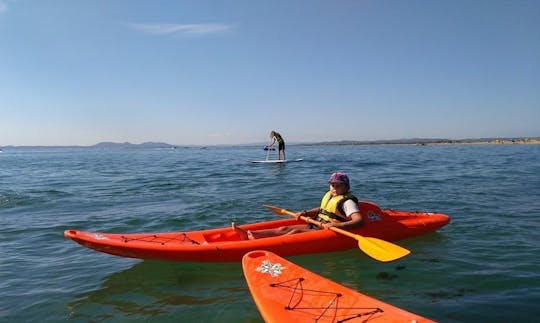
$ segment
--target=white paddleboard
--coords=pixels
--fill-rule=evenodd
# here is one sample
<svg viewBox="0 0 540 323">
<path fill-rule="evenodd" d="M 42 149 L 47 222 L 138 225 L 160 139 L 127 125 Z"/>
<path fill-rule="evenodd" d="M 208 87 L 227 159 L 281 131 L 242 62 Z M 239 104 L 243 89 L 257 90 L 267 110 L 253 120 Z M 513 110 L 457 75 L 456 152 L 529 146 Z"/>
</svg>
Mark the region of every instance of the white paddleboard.
<svg viewBox="0 0 540 323">
<path fill-rule="evenodd" d="M 295 162 L 299 162 L 304 160 L 302 159 L 290 159 L 288 160 L 264 160 L 252 161 L 252 163 L 280 163 Z"/>
</svg>

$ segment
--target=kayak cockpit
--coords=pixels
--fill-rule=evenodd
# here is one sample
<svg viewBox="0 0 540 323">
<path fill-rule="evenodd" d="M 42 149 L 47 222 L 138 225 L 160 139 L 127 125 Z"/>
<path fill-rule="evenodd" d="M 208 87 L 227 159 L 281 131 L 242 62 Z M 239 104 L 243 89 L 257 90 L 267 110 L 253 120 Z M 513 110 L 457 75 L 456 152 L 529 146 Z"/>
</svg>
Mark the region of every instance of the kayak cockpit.
<svg viewBox="0 0 540 323">
<path fill-rule="evenodd" d="M 232 229 L 227 231 L 215 232 L 202 235 L 204 239 L 207 243 L 217 243 L 222 242 L 237 241 L 241 240 L 237 233 L 233 230 Z"/>
</svg>

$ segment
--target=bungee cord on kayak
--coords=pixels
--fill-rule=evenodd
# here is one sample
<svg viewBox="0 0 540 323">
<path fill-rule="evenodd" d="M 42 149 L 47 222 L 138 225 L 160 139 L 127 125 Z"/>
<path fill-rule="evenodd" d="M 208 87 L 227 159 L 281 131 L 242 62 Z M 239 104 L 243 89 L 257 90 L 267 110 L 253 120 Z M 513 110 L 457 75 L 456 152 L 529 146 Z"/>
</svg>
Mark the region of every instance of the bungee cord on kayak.
<svg viewBox="0 0 540 323">
<path fill-rule="evenodd" d="M 161 235 L 156 235 L 156 234 L 145 236 L 139 236 L 134 238 L 130 238 L 125 236 L 120 236 L 126 244 L 131 241 L 140 241 L 150 243 L 154 242 L 159 244 L 164 245 L 171 242 L 182 243 L 187 241 L 193 244 L 199 245 L 200 243 L 196 241 L 189 238 L 186 233 L 181 233 L 174 236 L 169 237 Z"/>
<path fill-rule="evenodd" d="M 325 317 L 332 317 L 336 318 L 340 316 L 339 311 L 344 310 L 348 311 L 353 310 L 366 311 L 353 314 L 349 313 L 335 322 L 344 322 L 356 318 L 384 312 L 381 308 L 375 307 L 339 307 L 339 299 L 344 296 L 343 294 L 329 291 L 304 288 L 303 283 L 305 279 L 302 277 L 298 277 L 280 282 L 268 284 L 274 288 L 280 288 L 292 291 L 291 292 L 290 298 L 285 308 L 286 310 L 297 311 L 314 310 L 314 323 Z M 311 298 L 315 295 L 319 294 L 319 297 L 330 297 L 330 299 L 327 306 L 315 307 L 317 306 L 300 306 L 302 302 L 304 293 L 310 293 Z M 300 295 L 297 301 L 294 301 L 296 295 Z M 315 312 L 318 310 L 322 312 Z"/>
<path fill-rule="evenodd" d="M 401 322 L 434 323 L 434 321 L 416 314 L 412 313 L 371 297 L 319 275 L 272 252 L 261 250 L 256 250 L 246 254 L 242 259 L 242 268 L 252 297 L 264 321 L 276 323 L 285 322 L 317 322 L 321 323 L 352 322 Z"/>
</svg>

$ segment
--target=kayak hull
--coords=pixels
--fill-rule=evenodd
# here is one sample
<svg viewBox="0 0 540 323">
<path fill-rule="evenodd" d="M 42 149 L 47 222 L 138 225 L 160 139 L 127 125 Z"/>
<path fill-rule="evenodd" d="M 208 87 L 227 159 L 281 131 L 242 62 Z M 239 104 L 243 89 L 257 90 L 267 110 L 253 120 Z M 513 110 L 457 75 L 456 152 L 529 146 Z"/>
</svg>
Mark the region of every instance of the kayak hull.
<svg viewBox="0 0 540 323">
<path fill-rule="evenodd" d="M 383 302 L 346 287 L 309 271 L 271 252 L 259 250 L 247 253 L 242 260 L 242 265 L 246 281 L 254 301 L 261 315 L 265 322 L 352 322 L 435 322 L 428 319 Z"/>
<path fill-rule="evenodd" d="M 358 247 L 358 242 L 354 239 L 337 233 L 331 230 L 314 230 L 309 232 L 252 240 L 241 240 L 237 233 L 230 227 L 184 232 L 134 233 L 123 234 L 113 233 L 89 232 L 70 229 L 64 232 L 64 236 L 88 248 L 113 255 L 134 258 L 176 261 L 211 262 L 239 262 L 245 253 L 254 250 L 267 250 L 278 254 L 284 257 L 303 254 L 331 252 L 350 249 Z M 359 204 L 365 223 L 362 227 L 350 231 L 366 237 L 373 237 L 388 241 L 396 241 L 432 232 L 449 223 L 450 219 L 446 214 L 387 210 L 382 210 L 372 202 L 360 202 Z M 246 230 L 258 230 L 305 223 L 292 218 L 247 224 L 240 227 Z"/>
</svg>

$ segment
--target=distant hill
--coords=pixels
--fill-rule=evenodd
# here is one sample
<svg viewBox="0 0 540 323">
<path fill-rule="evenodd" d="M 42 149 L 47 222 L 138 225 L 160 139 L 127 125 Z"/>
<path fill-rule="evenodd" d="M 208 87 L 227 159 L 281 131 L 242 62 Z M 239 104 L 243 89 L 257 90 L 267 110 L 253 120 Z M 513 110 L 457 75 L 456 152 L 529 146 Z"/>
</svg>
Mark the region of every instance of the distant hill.
<svg viewBox="0 0 540 323">
<path fill-rule="evenodd" d="M 108 142 L 101 142 L 99 143 L 89 147 L 100 148 L 154 148 L 175 148 L 176 146 L 170 144 L 158 142 L 146 142 L 139 144 L 134 144 L 127 142 L 122 143 Z"/>
</svg>

